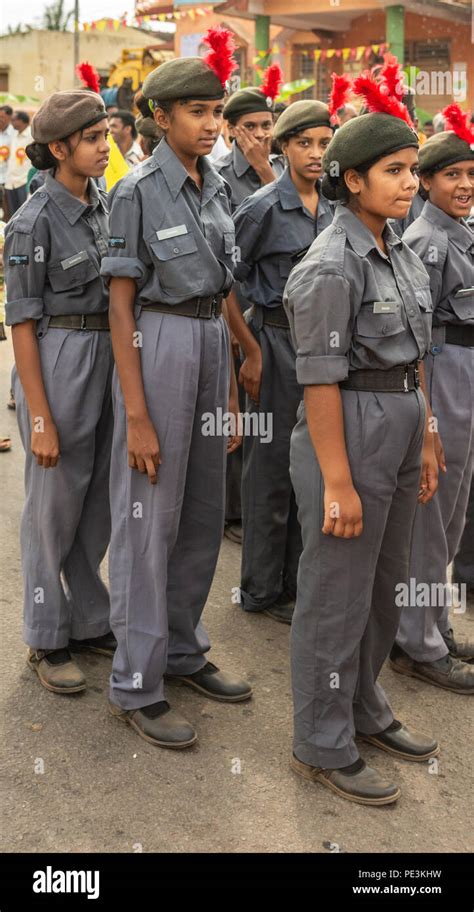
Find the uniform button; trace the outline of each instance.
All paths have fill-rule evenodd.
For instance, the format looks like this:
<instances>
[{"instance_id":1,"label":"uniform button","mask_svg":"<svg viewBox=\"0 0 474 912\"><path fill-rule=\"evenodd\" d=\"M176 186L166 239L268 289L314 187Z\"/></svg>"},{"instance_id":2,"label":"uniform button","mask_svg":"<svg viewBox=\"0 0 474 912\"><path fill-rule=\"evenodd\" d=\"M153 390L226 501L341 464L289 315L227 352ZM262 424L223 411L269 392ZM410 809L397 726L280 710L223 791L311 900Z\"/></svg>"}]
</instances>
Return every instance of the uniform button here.
<instances>
[{"instance_id":1,"label":"uniform button","mask_svg":"<svg viewBox=\"0 0 474 912\"><path fill-rule=\"evenodd\" d=\"M47 195L43 192L40 192L39 195L42 199L43 198Z\"/></svg>"},{"instance_id":2,"label":"uniform button","mask_svg":"<svg viewBox=\"0 0 474 912\"><path fill-rule=\"evenodd\" d=\"M342 233L343 229L341 227L337 227L336 229L336 233Z\"/></svg>"},{"instance_id":3,"label":"uniform button","mask_svg":"<svg viewBox=\"0 0 474 912\"><path fill-rule=\"evenodd\" d=\"M179 248L175 247L174 249L173 247L173 253L177 254L178 252L179 254Z\"/></svg>"}]
</instances>

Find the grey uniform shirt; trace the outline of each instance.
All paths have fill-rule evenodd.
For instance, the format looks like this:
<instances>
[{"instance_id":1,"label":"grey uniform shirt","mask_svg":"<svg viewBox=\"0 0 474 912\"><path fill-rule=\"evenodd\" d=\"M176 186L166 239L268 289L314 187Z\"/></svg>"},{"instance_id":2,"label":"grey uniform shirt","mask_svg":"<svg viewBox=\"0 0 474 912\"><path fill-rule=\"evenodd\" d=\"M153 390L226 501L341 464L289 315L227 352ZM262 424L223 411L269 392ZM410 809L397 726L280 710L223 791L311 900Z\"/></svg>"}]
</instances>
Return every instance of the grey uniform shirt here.
<instances>
[{"instance_id":1,"label":"grey uniform shirt","mask_svg":"<svg viewBox=\"0 0 474 912\"><path fill-rule=\"evenodd\" d=\"M465 220L458 221L427 200L420 216L412 223L403 235L403 239L422 260L429 274L433 305L433 326L449 324L474 324L474 233Z\"/></svg>"},{"instance_id":2,"label":"grey uniform shirt","mask_svg":"<svg viewBox=\"0 0 474 912\"><path fill-rule=\"evenodd\" d=\"M332 384L345 380L350 370L365 369L385 370L423 358L430 341L432 307L428 275L420 259L387 225L384 230L384 237L389 253L387 257L378 247L373 235L360 219L343 205L339 204L332 224L319 235L304 258L292 271L285 288L283 302L289 318L291 332L296 354L297 379L301 385Z\"/></svg>"},{"instance_id":3,"label":"grey uniform shirt","mask_svg":"<svg viewBox=\"0 0 474 912\"><path fill-rule=\"evenodd\" d=\"M192 297L214 295L231 287L233 278L234 227L230 212L229 192L223 180L206 158L198 159L204 183L201 191L164 138L155 149L153 155L123 178L117 186L111 203L109 253L103 260L101 272L104 277L129 277L135 279L137 287L136 303L143 306L157 302L173 305Z\"/></svg>"},{"instance_id":4,"label":"grey uniform shirt","mask_svg":"<svg viewBox=\"0 0 474 912\"><path fill-rule=\"evenodd\" d=\"M243 154L234 140L231 150L214 164L215 167L230 186L232 193L232 206L233 210L262 186L262 182L254 169ZM285 162L283 156L271 154L268 158L276 179L285 171Z\"/></svg>"},{"instance_id":5,"label":"grey uniform shirt","mask_svg":"<svg viewBox=\"0 0 474 912\"><path fill-rule=\"evenodd\" d=\"M44 183L14 215L8 224L5 233L4 262L7 296L5 308L7 325L11 325L40 318L44 315L89 314L107 311L108 306L108 293L100 272L101 257L107 253L108 226L107 193L98 189L94 181L90 179L88 185L90 205L84 203L74 196L48 172Z\"/></svg>"},{"instance_id":6,"label":"grey uniform shirt","mask_svg":"<svg viewBox=\"0 0 474 912\"><path fill-rule=\"evenodd\" d=\"M281 305L284 288L290 272L294 265L290 257L311 245L317 235L332 222L334 207L320 192L316 218L305 208L290 175L291 170L287 169L273 184L266 185L249 197L238 207L233 216L236 232L237 263L234 277L240 282L243 293L251 303L270 308Z\"/></svg>"}]
</instances>

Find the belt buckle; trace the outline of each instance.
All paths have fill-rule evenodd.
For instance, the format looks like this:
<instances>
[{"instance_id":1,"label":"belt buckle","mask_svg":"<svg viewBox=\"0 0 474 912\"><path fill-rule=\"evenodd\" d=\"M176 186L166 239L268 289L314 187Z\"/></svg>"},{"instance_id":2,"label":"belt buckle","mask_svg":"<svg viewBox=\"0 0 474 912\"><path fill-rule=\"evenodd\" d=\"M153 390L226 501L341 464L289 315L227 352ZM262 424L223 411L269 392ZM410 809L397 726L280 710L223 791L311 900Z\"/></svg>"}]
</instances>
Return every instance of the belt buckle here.
<instances>
[{"instance_id":1,"label":"belt buckle","mask_svg":"<svg viewBox=\"0 0 474 912\"><path fill-rule=\"evenodd\" d=\"M404 385L404 392L409 392L408 381L408 369L409 365L405 365L404 370L404 381L403 379Z\"/></svg>"},{"instance_id":2,"label":"belt buckle","mask_svg":"<svg viewBox=\"0 0 474 912\"><path fill-rule=\"evenodd\" d=\"M87 315L83 314L81 316L81 323L80 328L81 330L85 330L87 328L86 325L86 316Z\"/></svg>"},{"instance_id":3,"label":"belt buckle","mask_svg":"<svg viewBox=\"0 0 474 912\"><path fill-rule=\"evenodd\" d=\"M414 379L415 387L418 389L420 386L419 368L415 365L414 368Z\"/></svg>"},{"instance_id":4,"label":"belt buckle","mask_svg":"<svg viewBox=\"0 0 474 912\"><path fill-rule=\"evenodd\" d=\"M217 317L217 311L218 305L217 296L213 296L211 303L211 316Z\"/></svg>"}]
</instances>

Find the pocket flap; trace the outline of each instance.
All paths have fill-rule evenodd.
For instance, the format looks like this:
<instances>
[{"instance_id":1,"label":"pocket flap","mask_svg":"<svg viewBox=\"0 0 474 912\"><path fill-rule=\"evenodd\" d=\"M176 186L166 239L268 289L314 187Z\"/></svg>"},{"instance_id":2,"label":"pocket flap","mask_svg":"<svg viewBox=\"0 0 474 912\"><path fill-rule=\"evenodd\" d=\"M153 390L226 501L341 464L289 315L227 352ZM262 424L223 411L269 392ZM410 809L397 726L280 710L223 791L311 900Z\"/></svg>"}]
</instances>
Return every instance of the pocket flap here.
<instances>
[{"instance_id":1,"label":"pocket flap","mask_svg":"<svg viewBox=\"0 0 474 912\"><path fill-rule=\"evenodd\" d=\"M81 287L98 278L99 276L99 271L87 254L87 258L74 263L74 257L68 258L70 264L66 269L59 263L52 265L48 268L48 278L54 292L63 292L75 288Z\"/></svg>"},{"instance_id":2,"label":"pocket flap","mask_svg":"<svg viewBox=\"0 0 474 912\"><path fill-rule=\"evenodd\" d=\"M159 239L155 237L150 241L150 245L155 256L160 260L164 261L176 258L197 251L197 243L193 234L189 231L188 233L173 237Z\"/></svg>"},{"instance_id":3,"label":"pocket flap","mask_svg":"<svg viewBox=\"0 0 474 912\"><path fill-rule=\"evenodd\" d=\"M361 336L370 337L379 337L390 336L404 331L405 327L399 310L394 313L373 313L373 302L364 305L356 318L356 334Z\"/></svg>"}]
</instances>

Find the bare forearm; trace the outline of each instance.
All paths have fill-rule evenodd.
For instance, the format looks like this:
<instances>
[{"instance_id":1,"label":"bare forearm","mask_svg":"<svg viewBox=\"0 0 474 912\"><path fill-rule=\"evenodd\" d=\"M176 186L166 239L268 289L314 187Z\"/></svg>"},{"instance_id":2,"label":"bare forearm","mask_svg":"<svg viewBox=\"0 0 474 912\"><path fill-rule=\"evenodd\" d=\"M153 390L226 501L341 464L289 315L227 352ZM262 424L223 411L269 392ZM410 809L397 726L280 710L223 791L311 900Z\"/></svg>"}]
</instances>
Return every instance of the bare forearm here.
<instances>
[{"instance_id":1,"label":"bare forearm","mask_svg":"<svg viewBox=\"0 0 474 912\"><path fill-rule=\"evenodd\" d=\"M352 477L346 447L342 403L340 391L337 384L325 385L305 386L304 397L307 422L311 440L326 484L335 487L343 485L352 485Z\"/></svg>"},{"instance_id":2,"label":"bare forearm","mask_svg":"<svg viewBox=\"0 0 474 912\"><path fill-rule=\"evenodd\" d=\"M133 310L136 293L136 285L134 279L122 278L112 278L110 284L110 295L109 318L113 351L128 418L137 418L146 417L148 413L144 391L141 364L141 351L140 336L137 330Z\"/></svg>"},{"instance_id":3,"label":"bare forearm","mask_svg":"<svg viewBox=\"0 0 474 912\"><path fill-rule=\"evenodd\" d=\"M238 341L246 357L258 350L259 346L253 334L246 323L242 314L239 301L234 290L232 290L227 299L227 304L229 323L231 329Z\"/></svg>"},{"instance_id":4,"label":"bare forearm","mask_svg":"<svg viewBox=\"0 0 474 912\"><path fill-rule=\"evenodd\" d=\"M31 320L12 326L12 336L16 366L19 378L24 392L32 423L36 418L41 417L45 420L52 420L51 412L44 385L37 339L36 334L36 320Z\"/></svg>"}]
</instances>

